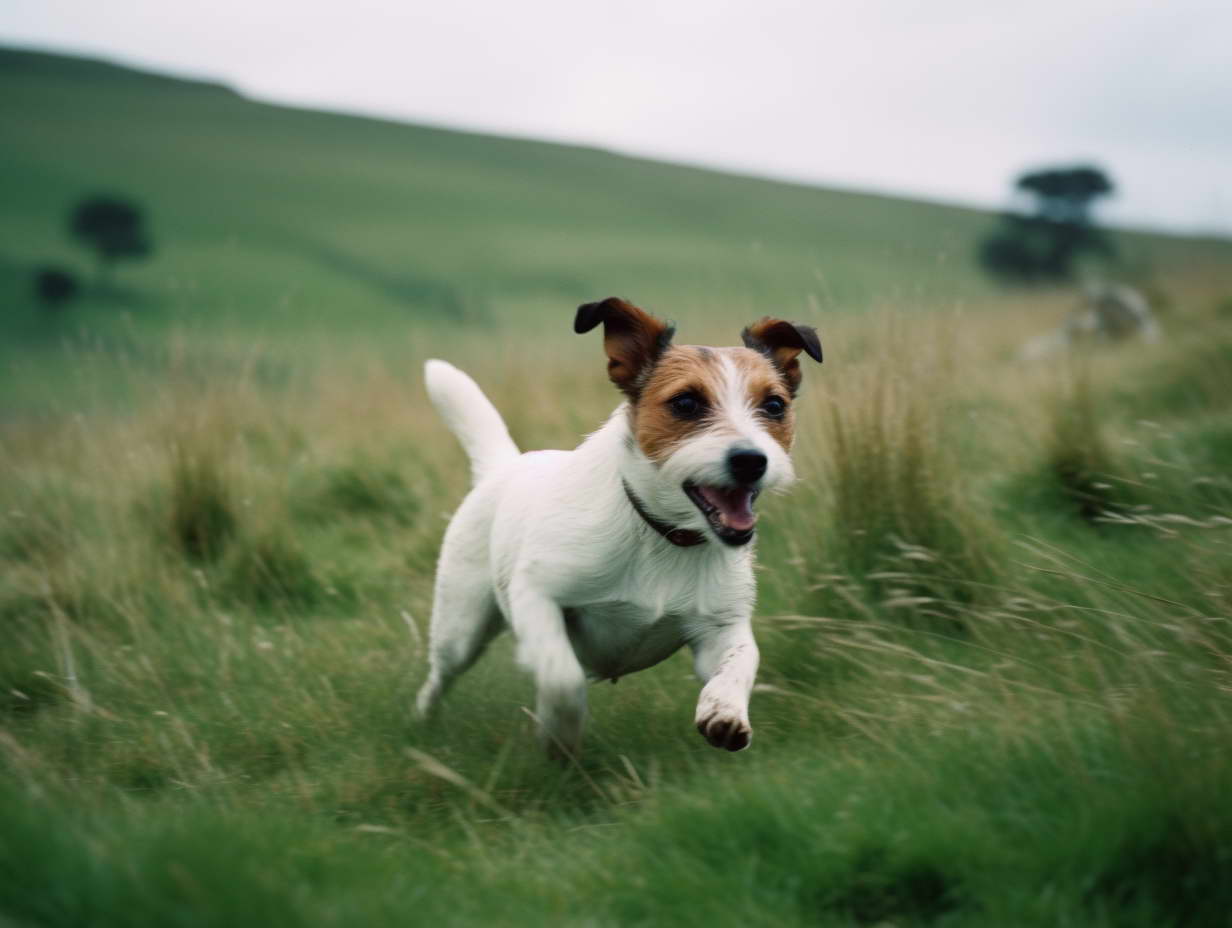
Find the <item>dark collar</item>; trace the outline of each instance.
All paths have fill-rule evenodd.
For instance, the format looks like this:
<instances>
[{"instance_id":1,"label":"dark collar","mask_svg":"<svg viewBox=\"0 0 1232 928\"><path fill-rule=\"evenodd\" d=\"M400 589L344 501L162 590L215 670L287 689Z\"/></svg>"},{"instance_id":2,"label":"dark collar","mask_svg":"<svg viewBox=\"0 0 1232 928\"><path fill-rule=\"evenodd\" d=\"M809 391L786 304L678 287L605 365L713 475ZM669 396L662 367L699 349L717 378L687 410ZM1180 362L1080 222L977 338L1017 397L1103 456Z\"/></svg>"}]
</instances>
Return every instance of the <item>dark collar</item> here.
<instances>
[{"instance_id":1,"label":"dark collar","mask_svg":"<svg viewBox=\"0 0 1232 928\"><path fill-rule=\"evenodd\" d=\"M664 523L648 513L626 482L622 481L625 493L631 504L642 520L673 545L681 547L690 547L705 543L706 537L702 532L683 528L675 528Z\"/></svg>"}]
</instances>

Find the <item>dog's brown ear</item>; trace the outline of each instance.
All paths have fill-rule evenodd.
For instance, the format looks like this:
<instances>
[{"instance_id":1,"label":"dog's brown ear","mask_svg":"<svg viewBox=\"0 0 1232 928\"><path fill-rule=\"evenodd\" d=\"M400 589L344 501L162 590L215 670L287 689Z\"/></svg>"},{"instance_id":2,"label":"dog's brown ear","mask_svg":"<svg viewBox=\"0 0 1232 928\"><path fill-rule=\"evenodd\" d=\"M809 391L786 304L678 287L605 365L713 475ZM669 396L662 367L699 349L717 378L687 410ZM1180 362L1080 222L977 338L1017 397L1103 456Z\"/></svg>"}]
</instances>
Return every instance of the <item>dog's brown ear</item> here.
<instances>
[{"instance_id":1,"label":"dog's brown ear","mask_svg":"<svg viewBox=\"0 0 1232 928\"><path fill-rule=\"evenodd\" d=\"M601 323L604 325L604 349L608 357L608 371L610 380L634 401L645 378L663 352L670 344L675 328L626 301L612 296L600 302L584 304L578 308L574 323L575 333L589 332Z\"/></svg>"},{"instance_id":2,"label":"dog's brown ear","mask_svg":"<svg viewBox=\"0 0 1232 928\"><path fill-rule=\"evenodd\" d=\"M764 317L743 330L742 339L745 346L766 355L781 372L792 394L797 392L802 376L798 360L801 351L820 363L823 359L819 338L814 328L768 317Z\"/></svg>"}]
</instances>

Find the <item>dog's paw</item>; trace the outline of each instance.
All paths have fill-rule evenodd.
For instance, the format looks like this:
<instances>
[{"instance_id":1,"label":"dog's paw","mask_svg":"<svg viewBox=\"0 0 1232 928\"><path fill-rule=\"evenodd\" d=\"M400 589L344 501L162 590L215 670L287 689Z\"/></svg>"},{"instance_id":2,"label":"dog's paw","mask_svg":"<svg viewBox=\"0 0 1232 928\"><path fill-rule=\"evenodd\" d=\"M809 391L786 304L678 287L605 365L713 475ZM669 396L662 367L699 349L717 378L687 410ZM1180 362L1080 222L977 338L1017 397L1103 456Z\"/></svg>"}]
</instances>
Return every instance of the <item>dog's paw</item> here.
<instances>
[{"instance_id":1,"label":"dog's paw","mask_svg":"<svg viewBox=\"0 0 1232 928\"><path fill-rule=\"evenodd\" d=\"M577 756L580 750L586 714L585 690L581 690L580 699L577 694L551 693L540 693L536 714L539 725L539 740L549 755L558 760L564 761Z\"/></svg>"},{"instance_id":2,"label":"dog's paw","mask_svg":"<svg viewBox=\"0 0 1232 928\"><path fill-rule=\"evenodd\" d=\"M703 715L700 711L695 726L712 746L732 751L739 751L748 747L752 738L752 729L748 719L718 707Z\"/></svg>"}]
</instances>

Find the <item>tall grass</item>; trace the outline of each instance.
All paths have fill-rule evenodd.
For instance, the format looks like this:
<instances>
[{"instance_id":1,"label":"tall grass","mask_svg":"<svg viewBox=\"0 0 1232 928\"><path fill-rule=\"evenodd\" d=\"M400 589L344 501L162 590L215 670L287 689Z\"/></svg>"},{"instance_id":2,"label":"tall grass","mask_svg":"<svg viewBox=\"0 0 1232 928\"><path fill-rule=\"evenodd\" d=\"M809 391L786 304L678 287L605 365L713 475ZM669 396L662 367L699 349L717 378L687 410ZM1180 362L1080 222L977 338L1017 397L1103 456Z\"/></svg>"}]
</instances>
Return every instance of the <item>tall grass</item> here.
<instances>
[{"instance_id":1,"label":"tall grass","mask_svg":"<svg viewBox=\"0 0 1232 928\"><path fill-rule=\"evenodd\" d=\"M230 487L220 470L218 462L207 452L193 453L177 443L172 452L170 484L166 515L170 540L184 555L195 560L211 561L220 556L226 544L235 532L237 520Z\"/></svg>"},{"instance_id":2,"label":"tall grass","mask_svg":"<svg viewBox=\"0 0 1232 928\"><path fill-rule=\"evenodd\" d=\"M409 703L421 675L435 548L468 480L460 454L427 409L411 355L380 363L310 365L277 385L250 373L202 384L200 373L162 373L158 403L5 428L0 489L0 765L0 916L17 924L231 924L262 918L287 925L439 923L1116 925L1219 924L1231 903L1224 874L1232 860L1228 688L1232 683L1232 511L1222 399L1201 385L1201 402L1168 403L1148 425L1134 412L1198 348L1185 339L1090 357L1079 381L1065 381L1063 369L1010 365L1006 319L847 324L829 332L826 367L811 372L800 406L799 487L766 505L760 548L762 670L752 707L756 746L740 756L711 751L689 725L697 690L686 654L592 695L593 718L581 761L561 770L531 750L530 688L502 642L459 685L435 724L412 722ZM596 357L534 369L500 354L474 368L526 447L569 445L615 403ZM1113 472L1134 492L1085 520L1059 460L1068 454L1093 481Z\"/></svg>"},{"instance_id":3,"label":"tall grass","mask_svg":"<svg viewBox=\"0 0 1232 928\"><path fill-rule=\"evenodd\" d=\"M1109 445L1105 420L1099 408L1090 379L1089 368L1080 357L1070 368L1065 382L1049 400L1051 426L1045 442L1045 465L1055 490L1061 494L1063 508L1069 508L1090 522L1128 507L1131 492Z\"/></svg>"},{"instance_id":4,"label":"tall grass","mask_svg":"<svg viewBox=\"0 0 1232 928\"><path fill-rule=\"evenodd\" d=\"M954 407L953 360L945 355L944 328L910 337L902 331L886 333L882 352L841 384L831 400L828 420L819 435L828 452L825 467L829 493L826 504L846 562L851 569L870 573L889 556L900 554L910 545L946 561L959 576L976 578L989 572L988 528L978 522L959 462L950 445L955 430L949 419Z\"/></svg>"}]
</instances>

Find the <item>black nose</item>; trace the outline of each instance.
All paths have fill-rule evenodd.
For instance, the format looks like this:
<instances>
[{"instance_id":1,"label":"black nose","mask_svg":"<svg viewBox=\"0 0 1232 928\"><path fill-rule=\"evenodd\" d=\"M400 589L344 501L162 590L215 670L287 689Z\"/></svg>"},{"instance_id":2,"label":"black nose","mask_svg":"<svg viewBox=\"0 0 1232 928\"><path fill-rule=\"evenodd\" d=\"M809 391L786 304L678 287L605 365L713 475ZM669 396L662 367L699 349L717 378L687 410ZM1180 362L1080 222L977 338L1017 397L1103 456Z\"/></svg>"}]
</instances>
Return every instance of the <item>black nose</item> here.
<instances>
[{"instance_id":1,"label":"black nose","mask_svg":"<svg viewBox=\"0 0 1232 928\"><path fill-rule=\"evenodd\" d=\"M731 452L728 457L728 468L733 478L739 483L749 485L757 482L764 474L767 468L767 457L759 451L753 450L740 450Z\"/></svg>"}]
</instances>

